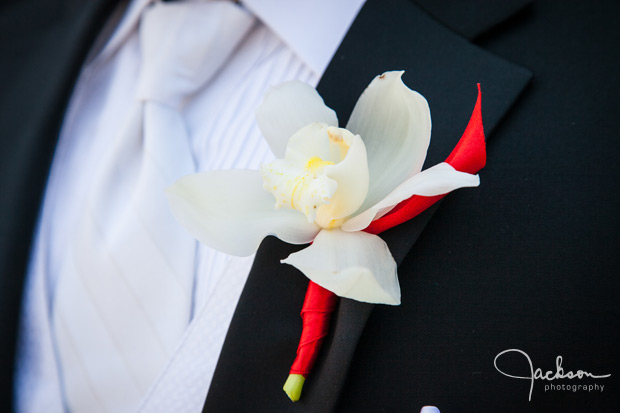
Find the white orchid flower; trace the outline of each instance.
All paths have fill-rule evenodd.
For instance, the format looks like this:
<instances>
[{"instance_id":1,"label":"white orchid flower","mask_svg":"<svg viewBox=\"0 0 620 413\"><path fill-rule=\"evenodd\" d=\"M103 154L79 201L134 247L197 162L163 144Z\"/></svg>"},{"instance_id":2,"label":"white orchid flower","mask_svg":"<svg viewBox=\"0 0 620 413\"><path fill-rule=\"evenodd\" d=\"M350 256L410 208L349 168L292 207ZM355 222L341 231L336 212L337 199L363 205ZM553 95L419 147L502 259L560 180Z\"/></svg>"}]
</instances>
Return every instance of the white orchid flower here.
<instances>
[{"instance_id":1,"label":"white orchid flower","mask_svg":"<svg viewBox=\"0 0 620 413\"><path fill-rule=\"evenodd\" d=\"M288 243L312 245L293 254L281 262L295 266L314 282L340 296L371 303L400 304L400 291L395 262L386 244L379 236L363 232L369 224L412 195L433 196L447 193L457 188L479 186L479 176L457 171L445 162L421 172L430 140L431 124L429 107L424 97L408 88L401 80L402 72L387 72L372 81L357 102L346 128L339 128L336 113L326 106L316 90L300 82L288 82L271 89L256 112L259 128L278 159L261 167L261 171L235 170L206 172L184 177L167 191L174 216L202 243L231 255L248 256L255 252L264 237L273 235Z\"/></svg>"}]
</instances>

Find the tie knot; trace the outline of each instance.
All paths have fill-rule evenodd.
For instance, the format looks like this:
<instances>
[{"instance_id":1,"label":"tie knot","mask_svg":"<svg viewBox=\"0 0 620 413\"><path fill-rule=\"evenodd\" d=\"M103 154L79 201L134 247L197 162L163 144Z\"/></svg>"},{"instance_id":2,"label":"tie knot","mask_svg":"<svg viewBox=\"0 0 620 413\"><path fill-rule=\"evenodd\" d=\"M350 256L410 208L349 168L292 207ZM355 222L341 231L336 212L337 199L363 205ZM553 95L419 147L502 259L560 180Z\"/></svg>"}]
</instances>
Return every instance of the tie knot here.
<instances>
[{"instance_id":1,"label":"tie knot","mask_svg":"<svg viewBox=\"0 0 620 413\"><path fill-rule=\"evenodd\" d=\"M180 2L168 3L158 2L144 11L140 24L140 43L142 58L137 98L141 100L152 100L176 107L181 105L184 97L197 91L214 75L253 25L254 19L250 14L231 2L225 1L211 2Z\"/></svg>"}]
</instances>

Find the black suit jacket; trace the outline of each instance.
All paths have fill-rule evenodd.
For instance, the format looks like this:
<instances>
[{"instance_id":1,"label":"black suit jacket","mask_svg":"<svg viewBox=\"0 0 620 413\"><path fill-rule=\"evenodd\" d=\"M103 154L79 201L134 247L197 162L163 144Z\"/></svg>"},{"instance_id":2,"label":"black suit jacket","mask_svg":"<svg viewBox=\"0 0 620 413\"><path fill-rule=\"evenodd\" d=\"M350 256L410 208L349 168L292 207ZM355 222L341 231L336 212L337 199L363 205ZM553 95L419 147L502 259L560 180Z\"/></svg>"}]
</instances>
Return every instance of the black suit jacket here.
<instances>
[{"instance_id":1,"label":"black suit jacket","mask_svg":"<svg viewBox=\"0 0 620 413\"><path fill-rule=\"evenodd\" d=\"M489 140L489 159L480 188L459 191L413 221L382 234L399 264L403 303L400 307L375 306L342 299L333 321L332 330L298 405L290 403L281 390L293 357L301 329L300 310L307 281L297 271L278 262L295 249L270 237L263 243L237 309L204 408L211 411L415 411L425 404L436 404L444 411L617 411L618 402L618 282L619 131L619 33L612 18L619 12L613 2L491 2L368 0L321 81L319 91L344 123L357 97L373 76L386 70L406 69L405 82L428 98L433 120L433 137L427 167L444 159L461 135L476 100L476 83L482 83L484 128ZM0 319L5 336L1 349L3 403L10 410L16 334L23 277L41 196L63 113L76 76L96 33L113 6L108 2L57 1L33 5L23 2L2 6L2 53L1 168ZM528 402L529 381L505 377L493 367L496 354L513 347L528 353L535 367L555 371L556 355L562 355L564 371L580 369L613 376L605 379L538 381ZM545 384L604 384L604 391L544 391ZM529 375L525 359L514 356L502 358L501 369L515 375ZM484 49L471 45L463 36Z\"/></svg>"}]
</instances>

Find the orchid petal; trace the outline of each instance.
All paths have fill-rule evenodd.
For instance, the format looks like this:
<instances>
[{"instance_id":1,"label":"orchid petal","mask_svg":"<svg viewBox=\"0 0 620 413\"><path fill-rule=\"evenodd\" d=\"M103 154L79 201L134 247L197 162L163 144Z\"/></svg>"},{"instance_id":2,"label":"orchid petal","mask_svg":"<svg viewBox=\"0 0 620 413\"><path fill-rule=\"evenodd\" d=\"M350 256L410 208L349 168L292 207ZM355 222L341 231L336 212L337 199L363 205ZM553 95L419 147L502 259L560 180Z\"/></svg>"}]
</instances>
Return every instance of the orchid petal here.
<instances>
[{"instance_id":1,"label":"orchid petal","mask_svg":"<svg viewBox=\"0 0 620 413\"><path fill-rule=\"evenodd\" d=\"M285 159L301 163L305 163L310 158L315 156L327 160L330 156L330 147L327 132L330 126L324 123L316 122L312 122L296 131L290 138L287 145L285 153Z\"/></svg>"},{"instance_id":2,"label":"orchid petal","mask_svg":"<svg viewBox=\"0 0 620 413\"><path fill-rule=\"evenodd\" d=\"M285 209L275 210L273 196L262 189L262 179L257 171L238 170L212 171L187 176L182 178L166 191L172 211L181 224L187 228L197 239L206 245L232 255L245 256L253 254L257 249L262 239L268 235L274 235L286 242L294 244L302 244L311 242L320 229L315 224L311 223L298 211Z\"/></svg>"},{"instance_id":3,"label":"orchid petal","mask_svg":"<svg viewBox=\"0 0 620 413\"><path fill-rule=\"evenodd\" d=\"M362 232L348 233L335 228L334 230L322 230L317 236L311 246L290 255L281 262L295 266L306 275L309 279L339 296L365 302L396 305L400 304L400 290L396 270L396 264L386 244L382 239L375 235Z\"/></svg>"},{"instance_id":4,"label":"orchid petal","mask_svg":"<svg viewBox=\"0 0 620 413\"><path fill-rule=\"evenodd\" d=\"M431 196L445 194L459 188L466 187L474 187L480 185L479 176L466 173L455 170L452 166L447 163L443 162L415 175L404 182L396 188L382 200L367 210L345 222L341 228L345 231L359 231L365 228L374 220L385 214L393 207L402 201L414 195Z\"/></svg>"},{"instance_id":5,"label":"orchid petal","mask_svg":"<svg viewBox=\"0 0 620 413\"><path fill-rule=\"evenodd\" d=\"M359 209L367 195L368 189L369 175L367 161L367 155L364 143L358 134L351 137L352 142L350 144L345 158L340 162L334 165L325 166L325 175L337 182L337 189L329 204L326 204L319 207L317 215L317 222L328 225L323 217L327 217L327 221L336 220L347 217Z\"/></svg>"},{"instance_id":6,"label":"orchid petal","mask_svg":"<svg viewBox=\"0 0 620 413\"><path fill-rule=\"evenodd\" d=\"M423 96L407 87L401 80L403 72L387 72L375 78L360 97L351 115L347 128L352 132L361 136L366 146L370 173L369 194L360 210L364 210L375 204L408 178L421 171L430 141L431 127L430 111L426 100Z\"/></svg>"},{"instance_id":7,"label":"orchid petal","mask_svg":"<svg viewBox=\"0 0 620 413\"><path fill-rule=\"evenodd\" d=\"M299 129L313 122L321 122L331 126L338 126L338 121L335 112L324 104L323 100L315 89L308 85L299 81L290 81L274 87L268 90L263 101L257 109L256 114L258 126L273 152L278 159L284 157L288 140Z\"/></svg>"}]
</instances>

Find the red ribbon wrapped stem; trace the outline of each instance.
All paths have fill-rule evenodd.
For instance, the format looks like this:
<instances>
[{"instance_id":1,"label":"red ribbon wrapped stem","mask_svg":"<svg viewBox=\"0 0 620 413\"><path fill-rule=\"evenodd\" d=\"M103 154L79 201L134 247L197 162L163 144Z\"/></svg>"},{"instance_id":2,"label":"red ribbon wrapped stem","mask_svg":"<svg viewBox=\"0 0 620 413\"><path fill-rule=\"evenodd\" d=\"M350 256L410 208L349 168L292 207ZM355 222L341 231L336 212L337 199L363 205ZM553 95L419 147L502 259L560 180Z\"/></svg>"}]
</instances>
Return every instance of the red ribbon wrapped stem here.
<instances>
[{"instance_id":1,"label":"red ribbon wrapped stem","mask_svg":"<svg viewBox=\"0 0 620 413\"><path fill-rule=\"evenodd\" d=\"M337 296L328 290L311 281L310 280L301 312L303 323L302 333L297 352L297 356L290 370L290 374L299 374L305 377L309 374L316 360L322 343L329 330L329 323L332 313L335 309L337 302Z\"/></svg>"}]
</instances>

